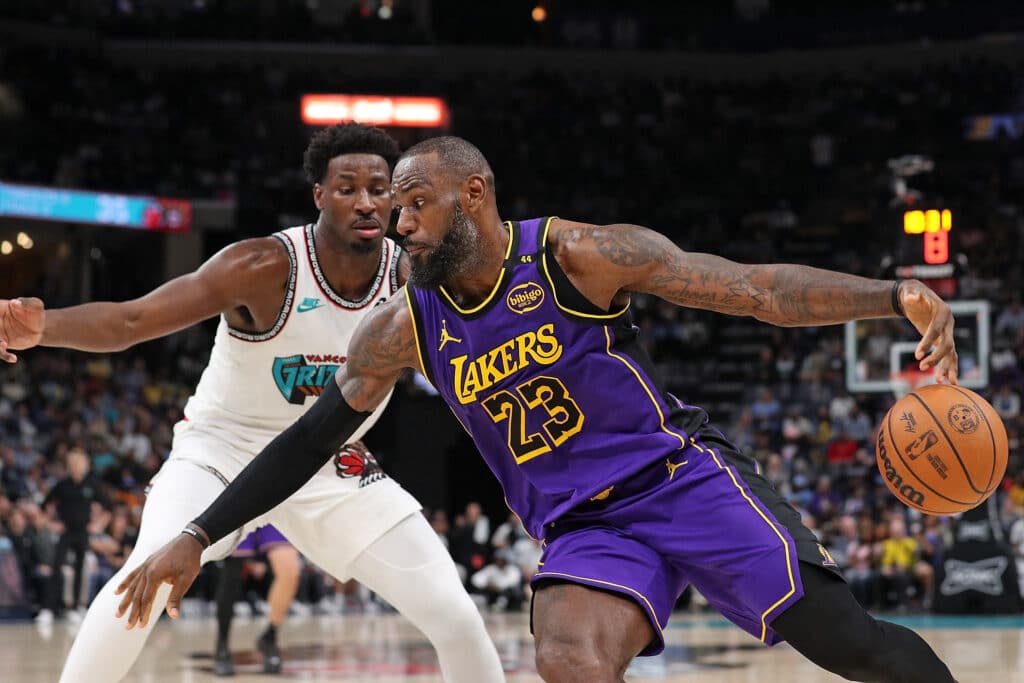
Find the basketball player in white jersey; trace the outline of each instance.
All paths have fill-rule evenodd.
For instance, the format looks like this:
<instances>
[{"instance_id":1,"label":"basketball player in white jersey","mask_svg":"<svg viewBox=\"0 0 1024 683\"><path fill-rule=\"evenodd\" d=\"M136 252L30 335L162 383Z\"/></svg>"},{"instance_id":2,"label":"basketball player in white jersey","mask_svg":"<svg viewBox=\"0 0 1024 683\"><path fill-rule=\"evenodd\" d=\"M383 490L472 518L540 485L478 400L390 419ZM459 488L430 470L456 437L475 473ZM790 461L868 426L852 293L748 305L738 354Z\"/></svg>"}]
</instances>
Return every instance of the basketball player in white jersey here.
<instances>
[{"instance_id":1,"label":"basketball player in white jersey","mask_svg":"<svg viewBox=\"0 0 1024 683\"><path fill-rule=\"evenodd\" d=\"M65 664L61 683L93 683L122 680L136 659L152 628L128 630L115 616L119 601L112 592L125 576L196 517L270 440L303 414L346 358L347 344L360 319L405 283L409 260L385 234L391 209L390 172L399 152L395 142L381 130L348 123L315 134L305 153L305 167L320 214L317 223L229 245L192 273L176 278L138 299L121 303L99 302L48 311L38 299L0 300L0 359L16 361L10 350L42 345L109 353L174 332L216 315L221 315L210 360L175 432L171 455L155 478L144 509L138 542L121 571L104 587L91 606ZM504 680L499 659L478 612L459 580L453 561L422 515L417 501L381 471L372 458L356 464L344 449L289 500L203 554L204 562L224 557L249 530L272 523L303 555L338 579L355 578L384 598L425 633L437 651L444 680L454 683L489 683ZM359 440L382 413L383 403L351 438ZM167 599L169 585L157 601Z\"/></svg>"}]
</instances>

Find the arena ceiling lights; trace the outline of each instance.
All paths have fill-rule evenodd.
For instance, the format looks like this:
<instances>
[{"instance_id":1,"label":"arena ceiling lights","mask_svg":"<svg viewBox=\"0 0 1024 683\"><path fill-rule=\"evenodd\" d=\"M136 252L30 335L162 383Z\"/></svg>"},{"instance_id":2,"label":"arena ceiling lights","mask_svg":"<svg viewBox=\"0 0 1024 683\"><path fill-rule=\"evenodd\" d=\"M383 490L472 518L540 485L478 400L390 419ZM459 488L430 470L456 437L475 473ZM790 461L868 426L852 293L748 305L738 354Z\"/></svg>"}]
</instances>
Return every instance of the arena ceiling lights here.
<instances>
[{"instance_id":1,"label":"arena ceiling lights","mask_svg":"<svg viewBox=\"0 0 1024 683\"><path fill-rule=\"evenodd\" d=\"M370 95L308 94L301 98L301 110L303 122L310 125L328 125L352 121L368 125L385 126L437 128L446 126L448 119L448 109L444 99L433 97L401 97Z\"/></svg>"}]
</instances>

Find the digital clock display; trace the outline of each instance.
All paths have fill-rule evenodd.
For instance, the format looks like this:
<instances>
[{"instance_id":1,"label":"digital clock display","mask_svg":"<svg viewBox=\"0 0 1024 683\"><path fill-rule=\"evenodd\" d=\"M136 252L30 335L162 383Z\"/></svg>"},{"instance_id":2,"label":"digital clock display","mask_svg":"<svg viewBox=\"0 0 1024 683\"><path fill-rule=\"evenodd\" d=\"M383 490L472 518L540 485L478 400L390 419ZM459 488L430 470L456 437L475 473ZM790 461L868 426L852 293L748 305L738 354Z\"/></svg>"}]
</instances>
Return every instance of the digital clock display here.
<instances>
[{"instance_id":1,"label":"digital clock display","mask_svg":"<svg viewBox=\"0 0 1024 683\"><path fill-rule=\"evenodd\" d=\"M948 209L931 209L927 210L913 210L904 212L903 221L904 233L908 235L923 235L923 258L925 264L934 265L947 263L949 259L949 234L952 229L952 212Z\"/></svg>"}]
</instances>

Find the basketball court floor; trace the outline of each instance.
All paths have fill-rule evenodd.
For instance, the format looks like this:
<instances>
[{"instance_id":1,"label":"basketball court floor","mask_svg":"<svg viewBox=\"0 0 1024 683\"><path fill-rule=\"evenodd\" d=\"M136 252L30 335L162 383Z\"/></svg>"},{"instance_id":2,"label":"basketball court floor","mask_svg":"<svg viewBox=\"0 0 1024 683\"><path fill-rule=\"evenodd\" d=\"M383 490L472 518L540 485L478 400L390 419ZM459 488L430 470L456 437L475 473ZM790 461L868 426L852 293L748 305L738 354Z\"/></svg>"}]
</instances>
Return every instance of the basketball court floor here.
<instances>
[{"instance_id":1,"label":"basketball court floor","mask_svg":"<svg viewBox=\"0 0 1024 683\"><path fill-rule=\"evenodd\" d=\"M434 655L427 641L400 616L390 614L292 618L280 635L286 662L282 676L263 675L253 645L261 627L258 620L237 620L233 634L237 674L234 679L214 679L210 659L215 626L211 619L161 620L128 681L135 683L192 683L217 680L232 680L243 683L289 680L354 683L441 683ZM785 644L768 650L720 618L710 615L676 615L666 632L668 647L662 656L638 660L627 675L627 680L678 683L831 683L841 681L804 661ZM952 667L960 683L1024 683L1024 617L906 617L893 619L920 631ZM73 636L73 627L59 622L45 631L32 624L0 624L0 681L7 683L52 683L58 679L61 663ZM540 682L533 668L533 646L526 613L518 614L489 614L486 618L511 683Z\"/></svg>"}]
</instances>

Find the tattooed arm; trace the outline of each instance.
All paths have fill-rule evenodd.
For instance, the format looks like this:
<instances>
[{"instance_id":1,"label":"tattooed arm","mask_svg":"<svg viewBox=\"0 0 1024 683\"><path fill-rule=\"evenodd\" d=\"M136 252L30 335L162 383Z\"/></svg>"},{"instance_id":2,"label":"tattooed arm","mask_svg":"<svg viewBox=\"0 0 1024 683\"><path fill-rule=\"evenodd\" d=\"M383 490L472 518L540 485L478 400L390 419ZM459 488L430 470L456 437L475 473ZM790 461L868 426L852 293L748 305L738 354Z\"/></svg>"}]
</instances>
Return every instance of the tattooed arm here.
<instances>
[{"instance_id":1,"label":"tattooed arm","mask_svg":"<svg viewBox=\"0 0 1024 683\"><path fill-rule=\"evenodd\" d=\"M593 302L603 307L624 301L630 292L651 293L678 305L755 318L778 326L810 326L841 323L850 320L896 316L892 302L893 282L865 278L837 272L790 264L745 265L709 254L684 252L663 235L642 227L630 225L595 226L554 220L549 236L549 246L578 289ZM956 382L957 362L953 336L953 318L948 306L933 291L914 279L899 284L898 297L901 308L923 336L916 355L923 369L937 367L940 377Z\"/></svg>"},{"instance_id":2,"label":"tattooed arm","mask_svg":"<svg viewBox=\"0 0 1024 683\"><path fill-rule=\"evenodd\" d=\"M415 341L414 326L406 300L406 293L403 288L383 305L374 309L359 325L349 345L347 361L338 368L335 379L347 403L355 410L369 412L376 408L387 396L404 370L410 368L422 371Z\"/></svg>"},{"instance_id":3,"label":"tattooed arm","mask_svg":"<svg viewBox=\"0 0 1024 683\"><path fill-rule=\"evenodd\" d=\"M359 428L371 411L385 399L405 367L419 367L412 322L403 291L371 312L359 326L348 348L348 359L338 370L335 378L300 419L274 439L177 538L171 541L126 577L116 591L125 595L118 609L118 617L129 611L128 627L147 624L157 589L165 582L173 586L167 605L168 615L177 616L181 599L198 574L203 550L241 526L273 509L305 484Z\"/></svg>"}]
</instances>

